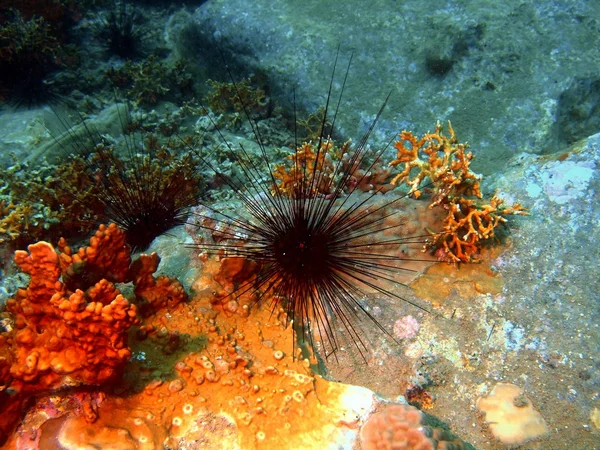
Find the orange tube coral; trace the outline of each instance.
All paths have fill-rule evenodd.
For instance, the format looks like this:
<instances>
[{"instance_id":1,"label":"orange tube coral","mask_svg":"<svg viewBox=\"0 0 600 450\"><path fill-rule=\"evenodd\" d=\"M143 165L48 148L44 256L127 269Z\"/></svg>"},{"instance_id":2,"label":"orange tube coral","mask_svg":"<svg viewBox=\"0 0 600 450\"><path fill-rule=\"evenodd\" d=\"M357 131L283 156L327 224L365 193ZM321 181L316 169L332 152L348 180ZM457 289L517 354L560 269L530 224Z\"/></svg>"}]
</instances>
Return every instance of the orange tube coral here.
<instances>
[{"instance_id":1,"label":"orange tube coral","mask_svg":"<svg viewBox=\"0 0 600 450\"><path fill-rule=\"evenodd\" d=\"M127 345L126 330L136 321L136 306L130 304L109 281L102 279L84 293L81 289L71 293L60 280L59 256L48 242L40 242L29 246L29 252L16 251L15 260L20 269L32 276L29 287L18 291L16 297L8 302L7 310L14 315L16 331L12 348L14 359L10 372L14 379L23 383L27 391L43 391L81 384L92 385L101 384L115 378L131 355Z\"/></svg>"}]
</instances>

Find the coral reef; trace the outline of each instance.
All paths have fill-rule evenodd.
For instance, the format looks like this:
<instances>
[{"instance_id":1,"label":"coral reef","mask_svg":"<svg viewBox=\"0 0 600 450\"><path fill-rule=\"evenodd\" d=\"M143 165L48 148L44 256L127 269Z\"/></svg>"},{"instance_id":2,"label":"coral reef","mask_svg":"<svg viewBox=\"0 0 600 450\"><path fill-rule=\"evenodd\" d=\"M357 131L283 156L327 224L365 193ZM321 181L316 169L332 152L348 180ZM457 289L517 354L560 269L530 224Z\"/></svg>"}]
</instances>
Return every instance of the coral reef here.
<instances>
[{"instance_id":1,"label":"coral reef","mask_svg":"<svg viewBox=\"0 0 600 450\"><path fill-rule=\"evenodd\" d=\"M393 333L396 339L414 339L417 335L419 331L420 326L417 320L412 315L408 315L402 317L395 322L393 326Z\"/></svg>"},{"instance_id":2,"label":"coral reef","mask_svg":"<svg viewBox=\"0 0 600 450\"><path fill-rule=\"evenodd\" d=\"M300 142L318 141L322 134L322 130L327 129L331 129L332 122L331 124L330 118L326 117L325 108L323 105L306 117L302 119L301 118L297 119L295 126L298 134L298 138Z\"/></svg>"},{"instance_id":3,"label":"coral reef","mask_svg":"<svg viewBox=\"0 0 600 450\"><path fill-rule=\"evenodd\" d=\"M0 21L4 21L6 18L4 14L9 11L16 9L21 13L26 21L34 17L41 17L53 27L61 36L66 33L68 26L77 21L81 16L84 3L79 0L4 0L2 3L2 10L0 10Z\"/></svg>"},{"instance_id":4,"label":"coral reef","mask_svg":"<svg viewBox=\"0 0 600 450\"><path fill-rule=\"evenodd\" d=\"M102 225L91 239L89 247L83 247L74 253L63 237L58 243L60 267L66 285L80 289L86 289L100 279L106 279L111 282L126 282L131 261L130 251L126 244L126 234L114 224L108 226Z\"/></svg>"},{"instance_id":5,"label":"coral reef","mask_svg":"<svg viewBox=\"0 0 600 450\"><path fill-rule=\"evenodd\" d=\"M410 188L407 194L419 200L424 191L430 195L429 208L443 208L448 212L439 232L431 234L426 247L440 260L450 262L477 262L483 246L495 239L497 226L507 223L507 216L527 214L525 208L517 203L506 207L503 200L495 195L488 201L481 200L480 176L471 171L470 166L474 154L466 152L467 144L459 143L454 131L449 122L449 136L443 133L442 126L438 123L434 133L428 133L419 139L409 132L403 131L395 145L397 152L396 158L385 169L378 160L365 170L351 158L350 141L337 148L331 139L319 139L317 146L310 142L305 142L292 154L287 157L289 163L276 165L272 173L276 183L271 190L293 198L312 198L316 196L331 197L343 193L339 191L333 192L332 188L338 184L340 176L345 176L343 194L356 191L385 193L400 184L405 184ZM392 168L401 165L404 169L390 180Z\"/></svg>"},{"instance_id":6,"label":"coral reef","mask_svg":"<svg viewBox=\"0 0 600 450\"><path fill-rule=\"evenodd\" d=\"M9 203L3 200L0 204L0 244L17 239L22 235L24 231L29 229L29 225L32 212L32 207L29 205Z\"/></svg>"},{"instance_id":7,"label":"coral reef","mask_svg":"<svg viewBox=\"0 0 600 450\"><path fill-rule=\"evenodd\" d=\"M3 182L0 186L0 244L10 243L11 248L24 248L29 244L38 240L57 241L61 236L67 238L85 235L94 230L98 222L116 222L127 232L128 242L134 249L146 247L156 236L185 220L188 208L196 203L202 189L201 178L198 169L198 163L191 151L179 153L171 150L152 135L144 135L144 148L139 148L124 144L125 149L99 144L88 151L85 143L77 142L77 150L83 147L87 154L71 155L67 161L54 165L44 160L34 163L25 163L15 160L11 166L0 170Z\"/></svg>"},{"instance_id":8,"label":"coral reef","mask_svg":"<svg viewBox=\"0 0 600 450\"><path fill-rule=\"evenodd\" d=\"M431 267L410 285L414 292L422 298L428 299L436 308L445 304L453 292L459 293L461 297L468 298L483 294L497 295L502 293L503 281L501 274L494 270L491 262L505 249L501 248L495 248L490 250L486 249L480 255L481 259L479 264L462 264L457 266L445 264L436 264Z\"/></svg>"},{"instance_id":9,"label":"coral reef","mask_svg":"<svg viewBox=\"0 0 600 450\"><path fill-rule=\"evenodd\" d=\"M398 157L388 164L392 167L403 165L403 170L393 178L392 185L405 184L410 187L408 194L418 198L423 194L422 189L431 194L430 209L439 206L445 208L448 212L441 231L433 235L428 246L440 260L451 262L469 262L476 261L483 245L491 240L495 235L494 230L501 224L506 223L506 216L527 214L524 207L517 203L511 206L503 206L503 200L495 195L486 203L481 202L480 176L471 171L470 164L474 156L471 152L466 152L467 144L459 142L449 121L448 124L448 135L444 134L439 121L433 133L428 133L419 139L410 132L403 131L395 145ZM426 178L429 183L421 187Z\"/></svg>"}]
</instances>

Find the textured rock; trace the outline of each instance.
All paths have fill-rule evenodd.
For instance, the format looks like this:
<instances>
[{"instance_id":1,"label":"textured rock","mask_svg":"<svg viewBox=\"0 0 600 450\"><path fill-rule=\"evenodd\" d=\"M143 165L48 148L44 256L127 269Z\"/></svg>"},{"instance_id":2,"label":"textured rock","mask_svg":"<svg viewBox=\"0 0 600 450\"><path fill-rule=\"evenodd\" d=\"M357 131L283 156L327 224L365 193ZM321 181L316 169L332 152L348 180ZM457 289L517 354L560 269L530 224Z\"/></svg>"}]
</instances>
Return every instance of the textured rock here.
<instances>
[{"instance_id":1,"label":"textured rock","mask_svg":"<svg viewBox=\"0 0 600 450\"><path fill-rule=\"evenodd\" d=\"M335 88L340 88L348 58L353 50L353 65L338 120L341 133L356 140L370 123L389 91L391 98L376 138L380 142L404 128L420 133L429 130L435 121L450 119L479 156L475 170L490 172L505 165L507 157L518 151L539 152L558 150L566 145L564 140L557 141L555 120L560 95L571 88L574 78L586 76L600 57L600 37L592 19L600 14L598 3L572 0L558 4L549 0L502 4L481 0L461 4L441 2L298 2L288 0L256 1L250 7L245 0L215 0L205 3L190 16L183 12L172 19L167 30L168 41L180 54L195 60L215 76L224 72L213 68L223 66L215 44L216 39L237 76L244 77L250 72L265 75L277 101L291 106L292 86L296 88L296 99L301 109L312 111L324 103L337 48L341 49ZM568 111L562 114L562 129L588 128L571 122L590 121Z\"/></svg>"}]
</instances>

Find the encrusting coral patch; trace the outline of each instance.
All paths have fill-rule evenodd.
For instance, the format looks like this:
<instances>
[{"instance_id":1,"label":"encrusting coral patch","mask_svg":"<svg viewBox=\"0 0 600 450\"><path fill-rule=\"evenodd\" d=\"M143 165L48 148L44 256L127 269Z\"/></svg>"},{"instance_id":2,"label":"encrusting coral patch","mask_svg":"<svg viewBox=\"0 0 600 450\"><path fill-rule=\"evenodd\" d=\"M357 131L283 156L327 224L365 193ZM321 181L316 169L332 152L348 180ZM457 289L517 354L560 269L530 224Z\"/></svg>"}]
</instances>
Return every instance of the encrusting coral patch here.
<instances>
[{"instance_id":1,"label":"encrusting coral patch","mask_svg":"<svg viewBox=\"0 0 600 450\"><path fill-rule=\"evenodd\" d=\"M485 413L485 418L494 436L506 445L519 445L531 440L542 436L549 431L544 419L539 412L535 410L529 398L525 395L520 387L509 383L498 383L488 397L482 397L477 400L477 408Z\"/></svg>"}]
</instances>

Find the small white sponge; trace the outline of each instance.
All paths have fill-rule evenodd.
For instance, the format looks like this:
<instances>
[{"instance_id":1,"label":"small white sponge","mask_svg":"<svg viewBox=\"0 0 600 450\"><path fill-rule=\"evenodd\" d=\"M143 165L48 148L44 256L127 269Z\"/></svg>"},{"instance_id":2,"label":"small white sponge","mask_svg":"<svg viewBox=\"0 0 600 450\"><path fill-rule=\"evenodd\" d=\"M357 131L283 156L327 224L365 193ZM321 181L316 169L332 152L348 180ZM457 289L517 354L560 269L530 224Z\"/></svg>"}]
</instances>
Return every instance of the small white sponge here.
<instances>
[{"instance_id":1,"label":"small white sponge","mask_svg":"<svg viewBox=\"0 0 600 450\"><path fill-rule=\"evenodd\" d=\"M523 393L521 387L507 383L498 383L488 397L478 399L476 404L478 409L486 413L486 421L489 425L492 432L502 443L511 445L520 444L548 433L548 427L539 412L534 409L531 402Z\"/></svg>"}]
</instances>

